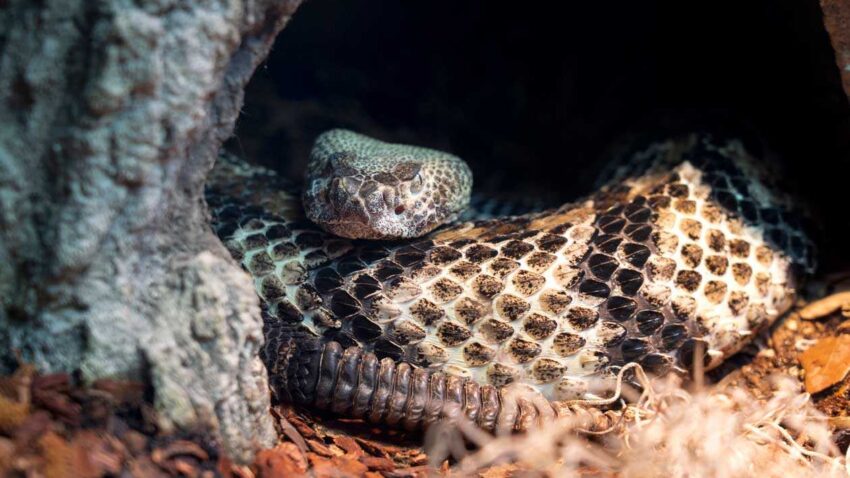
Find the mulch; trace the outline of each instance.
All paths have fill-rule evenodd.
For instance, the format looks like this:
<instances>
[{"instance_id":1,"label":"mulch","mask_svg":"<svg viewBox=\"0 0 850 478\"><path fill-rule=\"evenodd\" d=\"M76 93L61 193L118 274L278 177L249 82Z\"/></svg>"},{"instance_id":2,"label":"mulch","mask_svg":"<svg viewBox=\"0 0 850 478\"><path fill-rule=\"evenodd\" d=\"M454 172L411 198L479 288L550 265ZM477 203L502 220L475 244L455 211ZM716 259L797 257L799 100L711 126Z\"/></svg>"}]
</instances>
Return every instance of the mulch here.
<instances>
[{"instance_id":1,"label":"mulch","mask_svg":"<svg viewBox=\"0 0 850 478\"><path fill-rule=\"evenodd\" d=\"M202 435L189 432L167 433L159 429L148 391L141 383L103 380L82 387L68 373L40 374L32 366L24 364L12 376L0 377L0 476L88 477L123 476L150 477L284 477L308 475L317 477L394 478L448 475L450 471L447 462L434 467L420 446L423 435L383 429L355 420L343 420L285 406L275 406L272 411L282 438L275 447L260 451L251 465L238 465L229 460L216 445ZM850 320L839 310L808 321L794 312L770 331L765 348L750 347L710 374L709 378L726 386L744 387L758 398L767 398L772 391L771 377L778 373L798 378L803 388L808 372L800 360L802 353L820 341L850 334ZM812 394L812 400L820 410L832 417L836 442L844 451L850 442L850 376L839 377L828 386ZM502 465L483 472L481 476L499 477L512 475L517 470L510 465Z\"/></svg>"},{"instance_id":2,"label":"mulch","mask_svg":"<svg viewBox=\"0 0 850 478\"><path fill-rule=\"evenodd\" d=\"M370 428L360 423L312 416L285 406L275 407L272 412L278 422L282 440L277 446L259 452L251 466L238 465L229 460L216 445L200 434L162 432L157 425L156 415L141 383L101 380L87 386L80 386L69 374L39 374L32 366L22 365L13 375L0 378L0 476L44 477L51 478L74 476L89 478L112 476L205 478L217 476L243 478L300 476L308 473L317 477L338 477L395 478L427 476L427 457L417 445L417 437Z\"/></svg>"}]
</instances>

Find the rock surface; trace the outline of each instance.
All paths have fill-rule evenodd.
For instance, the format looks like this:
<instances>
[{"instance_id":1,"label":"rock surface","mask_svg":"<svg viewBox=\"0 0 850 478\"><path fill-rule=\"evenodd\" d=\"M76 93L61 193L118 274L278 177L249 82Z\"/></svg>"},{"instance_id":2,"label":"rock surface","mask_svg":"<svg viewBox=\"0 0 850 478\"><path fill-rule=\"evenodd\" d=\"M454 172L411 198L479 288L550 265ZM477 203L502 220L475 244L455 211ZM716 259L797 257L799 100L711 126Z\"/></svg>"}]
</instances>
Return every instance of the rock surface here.
<instances>
[{"instance_id":1,"label":"rock surface","mask_svg":"<svg viewBox=\"0 0 850 478\"><path fill-rule=\"evenodd\" d=\"M266 373L256 354L262 340L260 311L248 279L210 231L203 196L204 179L223 140L230 136L243 100L243 87L300 1L226 0L189 3L177 1L10 0L0 2L0 306L0 363L7 372L20 357L45 371L78 371L86 382L105 377L142 380L151 385L162 429L208 430L236 460L250 460L255 449L273 443Z\"/></svg>"}]
</instances>

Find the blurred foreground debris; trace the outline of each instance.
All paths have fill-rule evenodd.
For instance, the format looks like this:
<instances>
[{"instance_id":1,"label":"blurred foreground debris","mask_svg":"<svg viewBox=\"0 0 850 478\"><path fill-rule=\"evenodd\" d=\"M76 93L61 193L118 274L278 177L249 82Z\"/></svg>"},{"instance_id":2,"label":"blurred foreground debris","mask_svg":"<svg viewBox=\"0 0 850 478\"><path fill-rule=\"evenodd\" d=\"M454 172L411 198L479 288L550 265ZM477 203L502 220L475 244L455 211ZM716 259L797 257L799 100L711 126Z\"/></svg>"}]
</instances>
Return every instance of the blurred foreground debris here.
<instances>
[{"instance_id":1,"label":"blurred foreground debris","mask_svg":"<svg viewBox=\"0 0 850 478\"><path fill-rule=\"evenodd\" d=\"M69 374L40 375L32 366L22 364L12 376L0 377L0 476L71 477L93 478L111 476L156 477L296 477L308 474L319 477L404 477L425 476L426 455L416 446L400 446L334 432L286 407L274 408L273 413L279 421L282 440L277 446L259 452L251 466L237 466L221 452L221 447L202 434L163 434L157 424L157 417L142 384L101 379L87 387L78 386Z\"/></svg>"}]
</instances>

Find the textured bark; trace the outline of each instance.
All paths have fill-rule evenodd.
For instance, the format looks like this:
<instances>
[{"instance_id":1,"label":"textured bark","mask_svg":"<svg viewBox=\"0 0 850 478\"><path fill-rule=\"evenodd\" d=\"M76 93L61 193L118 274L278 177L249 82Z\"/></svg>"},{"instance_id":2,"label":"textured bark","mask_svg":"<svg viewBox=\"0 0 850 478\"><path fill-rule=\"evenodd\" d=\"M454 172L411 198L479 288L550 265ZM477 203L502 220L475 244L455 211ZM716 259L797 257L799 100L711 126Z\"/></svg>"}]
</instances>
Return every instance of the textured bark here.
<instances>
[{"instance_id":1,"label":"textured bark","mask_svg":"<svg viewBox=\"0 0 850 478\"><path fill-rule=\"evenodd\" d=\"M265 370L256 355L262 339L260 312L249 278L234 263L210 230L203 195L204 179L223 140L230 135L241 105L244 85L300 1L260 0L158 1L105 0L0 0L0 315L0 354L6 369L19 357L46 370L79 371L86 381L102 377L142 379L151 384L162 427L203 430L212 433L237 460L249 459L252 450L273 440Z\"/></svg>"},{"instance_id":2,"label":"textured bark","mask_svg":"<svg viewBox=\"0 0 850 478\"><path fill-rule=\"evenodd\" d=\"M824 22L826 29L829 34L833 47L835 56L835 60L841 75L843 88L846 94L850 97L850 3L844 0L821 0L820 2L824 17Z\"/></svg>"}]
</instances>

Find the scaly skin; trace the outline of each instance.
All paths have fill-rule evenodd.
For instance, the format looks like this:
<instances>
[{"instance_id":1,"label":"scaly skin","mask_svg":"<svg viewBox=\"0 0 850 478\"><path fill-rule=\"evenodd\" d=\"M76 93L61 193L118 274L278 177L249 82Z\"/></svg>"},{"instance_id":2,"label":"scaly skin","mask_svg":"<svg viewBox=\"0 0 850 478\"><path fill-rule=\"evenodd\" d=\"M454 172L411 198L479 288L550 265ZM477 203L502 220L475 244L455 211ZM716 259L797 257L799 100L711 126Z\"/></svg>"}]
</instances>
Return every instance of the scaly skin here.
<instances>
[{"instance_id":1,"label":"scaly skin","mask_svg":"<svg viewBox=\"0 0 850 478\"><path fill-rule=\"evenodd\" d=\"M444 223L455 220L469 204L472 185L472 173L464 161L447 153L421 147L386 143L350 131L337 129L324 133L317 138L308 165L303 201L307 217L327 231L338 236L355 239L394 239L419 237Z\"/></svg>"},{"instance_id":2,"label":"scaly skin","mask_svg":"<svg viewBox=\"0 0 850 478\"><path fill-rule=\"evenodd\" d=\"M327 234L303 218L295 190L266 170L223 157L211 175L208 193L216 230L234 256L253 277L264 308L266 342L263 354L277 398L408 429L429 425L443 416L463 413L484 428L522 428L551 412L547 402L608 396L613 376L627 363L636 362L652 373L682 372L692 365L696 351L704 350L703 364L711 369L738 350L791 305L798 281L798 270L812 267L812 247L782 198L769 189L769 176L756 167L737 140L715 142L705 135L656 143L637 153L612 183L583 201L537 214L446 226L419 239L400 242L352 241ZM536 390L541 398L528 402L512 393L520 385Z\"/></svg>"}]
</instances>

